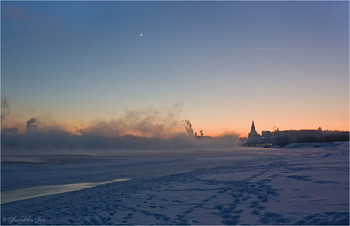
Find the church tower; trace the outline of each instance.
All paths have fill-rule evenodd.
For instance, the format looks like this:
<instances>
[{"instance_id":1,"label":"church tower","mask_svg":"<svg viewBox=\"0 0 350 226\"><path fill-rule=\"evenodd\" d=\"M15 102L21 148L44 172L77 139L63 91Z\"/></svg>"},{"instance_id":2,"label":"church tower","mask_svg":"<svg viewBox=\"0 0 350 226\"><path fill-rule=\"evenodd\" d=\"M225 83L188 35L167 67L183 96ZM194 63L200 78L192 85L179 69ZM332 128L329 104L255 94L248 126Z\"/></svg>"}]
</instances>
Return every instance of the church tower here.
<instances>
[{"instance_id":1,"label":"church tower","mask_svg":"<svg viewBox=\"0 0 350 226\"><path fill-rule=\"evenodd\" d=\"M248 133L248 138L259 138L260 136L257 132L255 128L254 120L253 122L252 120L251 130L249 134Z\"/></svg>"},{"instance_id":2,"label":"church tower","mask_svg":"<svg viewBox=\"0 0 350 226\"><path fill-rule=\"evenodd\" d=\"M251 130L250 134L251 133L257 133L255 129L254 121L252 121Z\"/></svg>"}]
</instances>

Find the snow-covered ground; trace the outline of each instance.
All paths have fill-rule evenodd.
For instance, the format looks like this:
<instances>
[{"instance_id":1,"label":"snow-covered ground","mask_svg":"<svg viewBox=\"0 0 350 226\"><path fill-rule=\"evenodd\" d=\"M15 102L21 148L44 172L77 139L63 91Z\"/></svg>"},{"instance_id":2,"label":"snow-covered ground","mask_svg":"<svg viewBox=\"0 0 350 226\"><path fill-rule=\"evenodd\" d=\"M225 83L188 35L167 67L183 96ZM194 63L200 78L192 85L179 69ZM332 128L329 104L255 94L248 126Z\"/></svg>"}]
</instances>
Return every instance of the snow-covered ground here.
<instances>
[{"instance_id":1,"label":"snow-covered ground","mask_svg":"<svg viewBox=\"0 0 350 226\"><path fill-rule=\"evenodd\" d=\"M349 144L340 142L320 144L295 144L282 148L250 148L240 147L224 150L135 151L121 151L72 155L2 155L1 182L2 187L1 224L8 224L203 224L344 224L349 225ZM38 190L42 189L42 195L30 197ZM79 188L71 190L62 190L73 185ZM13 199L18 194L19 199Z\"/></svg>"}]
</instances>

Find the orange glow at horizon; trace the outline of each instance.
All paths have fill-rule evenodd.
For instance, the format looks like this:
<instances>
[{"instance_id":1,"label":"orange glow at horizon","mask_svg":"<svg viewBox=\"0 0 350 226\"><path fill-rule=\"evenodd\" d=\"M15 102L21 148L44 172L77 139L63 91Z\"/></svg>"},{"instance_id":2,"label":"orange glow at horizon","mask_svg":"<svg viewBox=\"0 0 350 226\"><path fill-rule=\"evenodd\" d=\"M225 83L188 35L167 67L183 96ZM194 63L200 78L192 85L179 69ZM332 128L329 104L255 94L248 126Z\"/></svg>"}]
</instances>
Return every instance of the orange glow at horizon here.
<instances>
[{"instance_id":1,"label":"orange glow at horizon","mask_svg":"<svg viewBox=\"0 0 350 226\"><path fill-rule=\"evenodd\" d=\"M254 120L256 129L259 134L263 131L273 131L278 128L280 130L318 129L320 127L324 130L332 130L349 131L349 120L348 115L344 114L337 117L332 117L332 120L324 121L321 117L305 118L300 117L288 120L283 119L282 117L273 119L267 117L266 121L261 115L258 117L250 117L253 119L246 119L249 117L243 117L238 121L222 119L214 121L208 120L202 116L204 118L198 118L191 120L194 132L198 134L200 130L203 130L205 136L237 135L240 137L246 137L250 131L252 121ZM53 117L48 120L41 118L39 114L37 118L39 122L39 128L56 128L74 134L78 135L77 128L80 129L88 128L92 121L93 120L87 120L88 117L79 120L79 119L72 117ZM19 118L12 117L11 119L2 121L2 128L9 128L14 127L18 128L19 133L25 133L26 129L25 127L26 121L32 118L27 115ZM186 133L184 126L182 131L180 127L180 132Z\"/></svg>"}]
</instances>

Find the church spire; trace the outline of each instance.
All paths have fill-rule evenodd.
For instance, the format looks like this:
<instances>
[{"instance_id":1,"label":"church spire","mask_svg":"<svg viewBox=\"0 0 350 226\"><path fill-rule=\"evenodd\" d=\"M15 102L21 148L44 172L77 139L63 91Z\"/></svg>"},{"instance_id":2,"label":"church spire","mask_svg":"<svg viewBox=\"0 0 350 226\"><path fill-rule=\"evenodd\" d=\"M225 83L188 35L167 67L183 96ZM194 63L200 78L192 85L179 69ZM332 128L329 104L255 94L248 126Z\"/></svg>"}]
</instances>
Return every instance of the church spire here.
<instances>
[{"instance_id":1,"label":"church spire","mask_svg":"<svg viewBox=\"0 0 350 226\"><path fill-rule=\"evenodd\" d=\"M252 121L251 130L249 134L248 133L248 138L255 138L253 137L257 138L255 137L260 136L259 134L258 136L257 130L256 132L254 121Z\"/></svg>"},{"instance_id":2,"label":"church spire","mask_svg":"<svg viewBox=\"0 0 350 226\"><path fill-rule=\"evenodd\" d=\"M255 121L252 121L251 132L252 134L252 132L255 133L256 133L254 122Z\"/></svg>"}]
</instances>

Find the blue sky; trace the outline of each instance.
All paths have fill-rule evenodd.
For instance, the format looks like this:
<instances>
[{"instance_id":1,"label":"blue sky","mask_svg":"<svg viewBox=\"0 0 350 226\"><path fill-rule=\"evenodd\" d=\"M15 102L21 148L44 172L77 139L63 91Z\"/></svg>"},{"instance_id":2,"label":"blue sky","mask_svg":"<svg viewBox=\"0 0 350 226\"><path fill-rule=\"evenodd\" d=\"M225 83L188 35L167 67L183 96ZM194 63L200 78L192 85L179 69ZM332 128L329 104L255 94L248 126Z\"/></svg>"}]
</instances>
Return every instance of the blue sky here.
<instances>
[{"instance_id":1,"label":"blue sky","mask_svg":"<svg viewBox=\"0 0 350 226\"><path fill-rule=\"evenodd\" d=\"M349 11L348 2L2 2L2 96L8 99L11 105L12 121L48 114L57 121L75 125L99 117L109 118L116 117L127 109L142 109L151 106L158 108L179 103L183 106L183 116L211 134L232 130L245 133L249 128L251 120L256 120L257 130L270 129L275 126L285 129L311 128L348 129L349 49Z\"/></svg>"}]
</instances>

